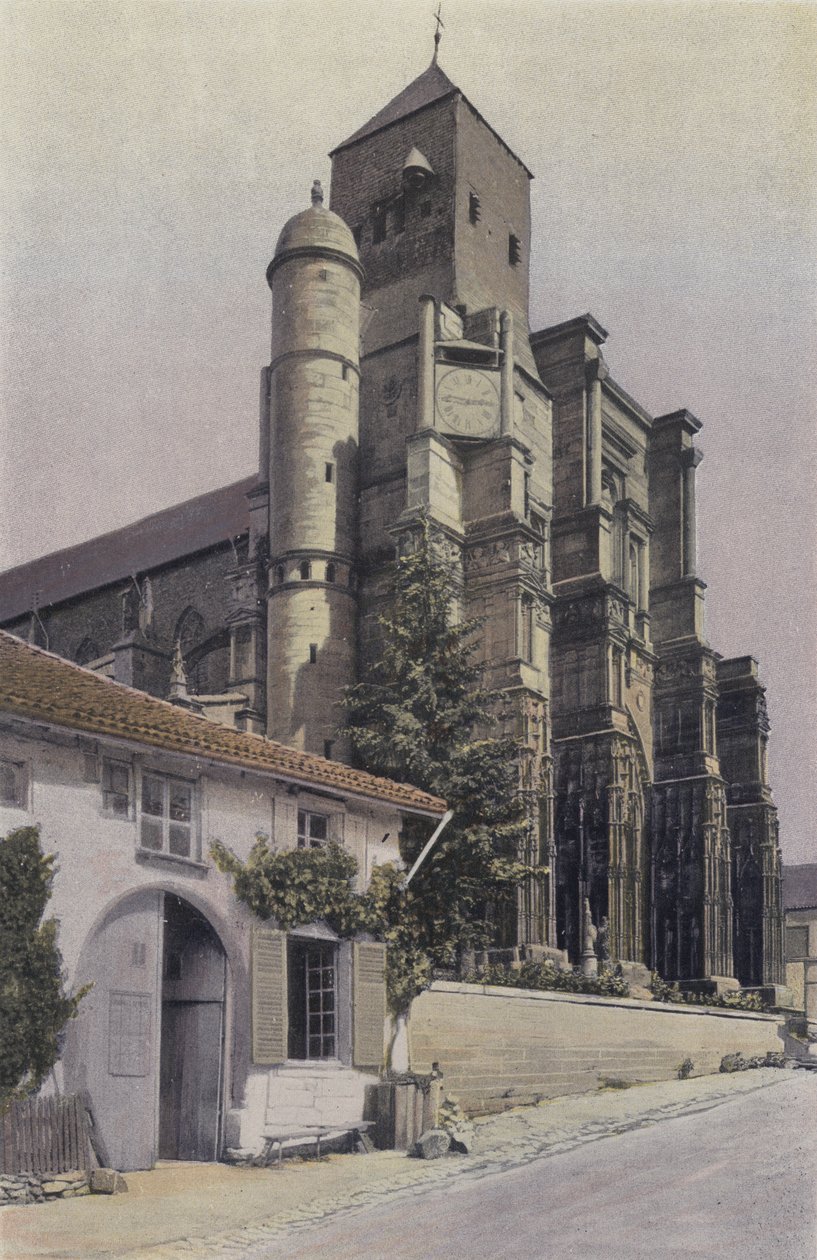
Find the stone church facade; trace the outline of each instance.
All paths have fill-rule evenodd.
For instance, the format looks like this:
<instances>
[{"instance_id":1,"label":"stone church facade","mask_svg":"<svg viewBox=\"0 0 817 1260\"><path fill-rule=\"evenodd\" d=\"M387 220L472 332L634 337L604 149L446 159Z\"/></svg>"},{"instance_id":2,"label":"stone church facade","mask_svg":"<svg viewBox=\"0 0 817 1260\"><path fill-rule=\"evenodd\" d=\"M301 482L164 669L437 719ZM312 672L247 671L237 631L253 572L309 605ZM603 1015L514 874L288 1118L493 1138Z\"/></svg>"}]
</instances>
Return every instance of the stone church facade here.
<instances>
[{"instance_id":1,"label":"stone church facade","mask_svg":"<svg viewBox=\"0 0 817 1260\"><path fill-rule=\"evenodd\" d=\"M777 817L768 782L766 697L751 656L724 661L703 636L704 592L695 555L695 489L700 421L684 409L652 417L614 381L602 352L607 333L590 314L536 332L529 329L530 172L435 62L332 155L331 209L315 186L310 207L285 224L267 273L273 301L271 362L261 373L260 463L257 475L102 537L0 575L0 625L51 650L160 697L185 689L206 716L333 759L348 759L337 702L341 689L366 673L395 553L413 547L425 518L464 613L485 619L481 646L487 681L510 699L529 823L525 860L550 870L522 894L500 943L559 947L578 959L584 898L597 925L607 917L611 956L648 965L670 980L772 985L784 982Z\"/></svg>"}]
</instances>

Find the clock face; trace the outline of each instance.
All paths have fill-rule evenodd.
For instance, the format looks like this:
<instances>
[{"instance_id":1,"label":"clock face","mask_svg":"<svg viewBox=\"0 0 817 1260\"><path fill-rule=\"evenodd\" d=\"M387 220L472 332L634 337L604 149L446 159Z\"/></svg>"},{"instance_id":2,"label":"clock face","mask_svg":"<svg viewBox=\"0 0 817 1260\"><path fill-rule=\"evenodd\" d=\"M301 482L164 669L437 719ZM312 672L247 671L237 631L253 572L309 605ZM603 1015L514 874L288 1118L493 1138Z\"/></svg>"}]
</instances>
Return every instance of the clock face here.
<instances>
[{"instance_id":1,"label":"clock face","mask_svg":"<svg viewBox=\"0 0 817 1260\"><path fill-rule=\"evenodd\" d=\"M453 368L439 375L436 387L436 402L439 427L465 437L484 438L494 436L497 430L499 411L499 394L492 378L487 373L469 368Z\"/></svg>"}]
</instances>

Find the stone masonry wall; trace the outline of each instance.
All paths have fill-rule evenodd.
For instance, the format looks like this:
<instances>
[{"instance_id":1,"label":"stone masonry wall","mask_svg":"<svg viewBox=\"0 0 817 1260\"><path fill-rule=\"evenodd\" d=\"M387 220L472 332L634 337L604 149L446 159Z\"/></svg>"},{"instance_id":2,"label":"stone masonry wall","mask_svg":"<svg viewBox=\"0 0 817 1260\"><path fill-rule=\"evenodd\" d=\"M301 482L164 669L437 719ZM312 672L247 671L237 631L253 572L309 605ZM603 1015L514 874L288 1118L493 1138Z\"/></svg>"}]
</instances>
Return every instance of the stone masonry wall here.
<instances>
[{"instance_id":1,"label":"stone masonry wall","mask_svg":"<svg viewBox=\"0 0 817 1260\"><path fill-rule=\"evenodd\" d=\"M32 1203L49 1202L55 1199L76 1197L90 1194L89 1175L86 1171L71 1171L63 1173L29 1173L0 1175L0 1206L19 1206Z\"/></svg>"},{"instance_id":2,"label":"stone masonry wall","mask_svg":"<svg viewBox=\"0 0 817 1260\"><path fill-rule=\"evenodd\" d=\"M704 1008L694 1009L633 1000L520 990L447 982L437 982L413 1002L408 1027L411 1071L426 1074L437 1061L443 1071L446 1090L456 1095L464 1109L473 1115L496 1112L555 1096L596 1090L609 1081L633 1083L674 1078L686 1057L694 1060L693 1076L717 1072L723 1055L739 1051L748 1056L784 1049L776 1016Z\"/></svg>"}]
</instances>

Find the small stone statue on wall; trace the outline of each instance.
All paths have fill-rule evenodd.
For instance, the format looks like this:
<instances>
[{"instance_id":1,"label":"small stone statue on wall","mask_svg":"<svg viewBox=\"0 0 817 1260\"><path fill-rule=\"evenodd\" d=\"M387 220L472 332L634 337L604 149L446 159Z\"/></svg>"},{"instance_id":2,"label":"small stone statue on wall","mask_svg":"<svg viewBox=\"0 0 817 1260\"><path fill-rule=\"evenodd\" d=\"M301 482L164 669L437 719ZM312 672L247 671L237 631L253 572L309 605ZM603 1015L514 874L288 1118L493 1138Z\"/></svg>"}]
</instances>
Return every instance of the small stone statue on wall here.
<instances>
[{"instance_id":1,"label":"small stone statue on wall","mask_svg":"<svg viewBox=\"0 0 817 1260\"><path fill-rule=\"evenodd\" d=\"M582 974L587 977L595 977L598 973L598 961L596 953L596 943L598 932L593 921L588 897L583 900L583 924L582 937L583 941L582 958Z\"/></svg>"}]
</instances>

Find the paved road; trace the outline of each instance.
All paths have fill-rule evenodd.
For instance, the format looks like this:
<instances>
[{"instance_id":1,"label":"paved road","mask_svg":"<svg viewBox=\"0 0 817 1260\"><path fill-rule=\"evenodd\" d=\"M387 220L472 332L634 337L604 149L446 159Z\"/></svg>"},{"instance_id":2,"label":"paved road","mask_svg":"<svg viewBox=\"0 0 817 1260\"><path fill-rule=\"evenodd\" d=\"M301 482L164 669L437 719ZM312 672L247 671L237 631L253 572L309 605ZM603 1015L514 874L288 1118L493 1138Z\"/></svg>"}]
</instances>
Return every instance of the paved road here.
<instances>
[{"instance_id":1,"label":"paved road","mask_svg":"<svg viewBox=\"0 0 817 1260\"><path fill-rule=\"evenodd\" d=\"M449 1184L438 1190L415 1189L381 1205L337 1214L321 1224L290 1230L282 1240L243 1252L248 1260L311 1260L324 1255L340 1260L479 1260L697 1260L817 1260L817 1092L814 1075L804 1073L775 1087L731 1099L707 1110L589 1144L568 1153L537 1158L522 1168Z\"/></svg>"}]
</instances>

